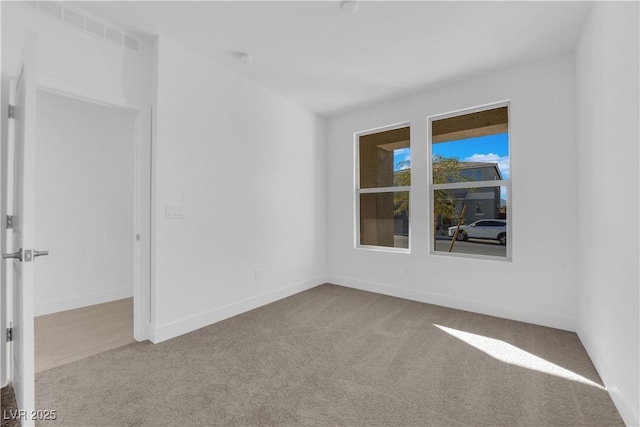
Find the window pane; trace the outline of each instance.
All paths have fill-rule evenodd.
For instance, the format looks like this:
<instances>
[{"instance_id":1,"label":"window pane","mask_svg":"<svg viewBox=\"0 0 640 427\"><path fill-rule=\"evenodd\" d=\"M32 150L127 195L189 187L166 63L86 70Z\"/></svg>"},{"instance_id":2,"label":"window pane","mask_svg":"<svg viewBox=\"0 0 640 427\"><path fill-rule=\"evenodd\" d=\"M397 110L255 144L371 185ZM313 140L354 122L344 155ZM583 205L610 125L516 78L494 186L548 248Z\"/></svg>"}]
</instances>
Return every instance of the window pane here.
<instances>
[{"instance_id":1,"label":"window pane","mask_svg":"<svg viewBox=\"0 0 640 427\"><path fill-rule=\"evenodd\" d=\"M359 150L360 188L375 188L410 185L410 127L405 127L359 137Z\"/></svg>"},{"instance_id":2,"label":"window pane","mask_svg":"<svg viewBox=\"0 0 640 427\"><path fill-rule=\"evenodd\" d=\"M507 189L503 185L494 187L472 187L460 189L433 190L434 204L434 232L435 239L434 246L436 251L473 254L506 257L507 234Z\"/></svg>"},{"instance_id":3,"label":"window pane","mask_svg":"<svg viewBox=\"0 0 640 427\"><path fill-rule=\"evenodd\" d=\"M505 180L509 178L508 133L439 143L433 145L432 151L433 155L432 161L433 183L438 184L458 182Z\"/></svg>"},{"instance_id":4,"label":"window pane","mask_svg":"<svg viewBox=\"0 0 640 427\"><path fill-rule=\"evenodd\" d=\"M509 161L509 145L507 107L494 109L438 120L432 121L432 161L433 183L440 184L456 182L505 180L509 179L510 172Z\"/></svg>"},{"instance_id":5,"label":"window pane","mask_svg":"<svg viewBox=\"0 0 640 427\"><path fill-rule=\"evenodd\" d=\"M369 193L360 195L360 244L364 245L403 248L408 248L409 232L409 192Z\"/></svg>"}]
</instances>

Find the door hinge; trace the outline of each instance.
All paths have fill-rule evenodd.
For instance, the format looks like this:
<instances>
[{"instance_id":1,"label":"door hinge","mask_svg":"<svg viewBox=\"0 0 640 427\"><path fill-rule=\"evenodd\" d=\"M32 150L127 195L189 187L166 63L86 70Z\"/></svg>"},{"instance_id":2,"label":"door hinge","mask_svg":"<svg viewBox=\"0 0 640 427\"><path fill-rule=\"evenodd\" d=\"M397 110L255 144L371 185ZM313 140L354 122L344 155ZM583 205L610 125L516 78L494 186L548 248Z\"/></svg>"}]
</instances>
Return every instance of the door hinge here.
<instances>
[{"instance_id":1,"label":"door hinge","mask_svg":"<svg viewBox=\"0 0 640 427\"><path fill-rule=\"evenodd\" d=\"M13 340L13 332L12 334L13 328L6 328L6 342L12 342Z\"/></svg>"},{"instance_id":2,"label":"door hinge","mask_svg":"<svg viewBox=\"0 0 640 427\"><path fill-rule=\"evenodd\" d=\"M13 215L6 215L6 228L9 229L13 229Z\"/></svg>"},{"instance_id":3,"label":"door hinge","mask_svg":"<svg viewBox=\"0 0 640 427\"><path fill-rule=\"evenodd\" d=\"M8 106L8 118L11 119L15 119L15 106L10 104Z\"/></svg>"}]
</instances>

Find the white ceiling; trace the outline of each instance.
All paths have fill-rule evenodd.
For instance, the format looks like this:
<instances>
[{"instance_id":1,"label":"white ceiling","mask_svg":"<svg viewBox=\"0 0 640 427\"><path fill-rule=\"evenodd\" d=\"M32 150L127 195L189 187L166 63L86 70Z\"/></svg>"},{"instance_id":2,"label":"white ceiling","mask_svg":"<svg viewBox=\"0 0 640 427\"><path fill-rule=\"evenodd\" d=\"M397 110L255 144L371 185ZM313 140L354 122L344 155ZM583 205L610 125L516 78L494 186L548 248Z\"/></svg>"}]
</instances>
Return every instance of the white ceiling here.
<instances>
[{"instance_id":1,"label":"white ceiling","mask_svg":"<svg viewBox=\"0 0 640 427\"><path fill-rule=\"evenodd\" d=\"M361 1L355 14L342 13L337 1L238 1L232 2L210 1L104 1L100 2L72 2L97 16L136 32L164 36L189 49L197 52L261 85L293 100L322 115L329 116L384 99L431 87L472 75L574 51L590 7L589 2L503 2ZM237 60L233 52L248 52L254 59L249 67Z\"/></svg>"}]
</instances>

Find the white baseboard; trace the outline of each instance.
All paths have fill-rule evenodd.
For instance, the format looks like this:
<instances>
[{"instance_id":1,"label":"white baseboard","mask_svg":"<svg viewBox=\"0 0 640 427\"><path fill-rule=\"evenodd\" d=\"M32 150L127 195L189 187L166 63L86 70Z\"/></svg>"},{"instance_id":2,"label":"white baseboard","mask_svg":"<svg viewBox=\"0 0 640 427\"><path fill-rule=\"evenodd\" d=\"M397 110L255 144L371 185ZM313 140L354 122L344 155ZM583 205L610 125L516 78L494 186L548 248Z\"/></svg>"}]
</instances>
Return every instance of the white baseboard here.
<instances>
[{"instance_id":1,"label":"white baseboard","mask_svg":"<svg viewBox=\"0 0 640 427\"><path fill-rule=\"evenodd\" d=\"M150 341L156 344L229 318L257 308L270 303L326 283L327 276L317 276L317 277L259 295L184 319L174 322L156 327L151 329Z\"/></svg>"},{"instance_id":2,"label":"white baseboard","mask_svg":"<svg viewBox=\"0 0 640 427\"><path fill-rule=\"evenodd\" d=\"M331 275L327 277L327 282L338 285L376 293L462 310L544 326L571 331L576 331L576 319L570 317L554 314L477 301L458 297L408 289L380 283L359 280L340 276Z\"/></svg>"},{"instance_id":3,"label":"white baseboard","mask_svg":"<svg viewBox=\"0 0 640 427\"><path fill-rule=\"evenodd\" d=\"M59 312L108 302L131 297L133 296L133 288L121 288L102 292L84 295L45 301L34 305L35 316L39 316Z\"/></svg>"},{"instance_id":4,"label":"white baseboard","mask_svg":"<svg viewBox=\"0 0 640 427\"><path fill-rule=\"evenodd\" d=\"M633 402L629 402L623 391L620 390L617 379L600 353L597 349L597 347L586 333L579 328L578 335L581 341L593 363L616 407L626 425L630 427L635 426L640 426L640 408L634 407Z\"/></svg>"}]
</instances>

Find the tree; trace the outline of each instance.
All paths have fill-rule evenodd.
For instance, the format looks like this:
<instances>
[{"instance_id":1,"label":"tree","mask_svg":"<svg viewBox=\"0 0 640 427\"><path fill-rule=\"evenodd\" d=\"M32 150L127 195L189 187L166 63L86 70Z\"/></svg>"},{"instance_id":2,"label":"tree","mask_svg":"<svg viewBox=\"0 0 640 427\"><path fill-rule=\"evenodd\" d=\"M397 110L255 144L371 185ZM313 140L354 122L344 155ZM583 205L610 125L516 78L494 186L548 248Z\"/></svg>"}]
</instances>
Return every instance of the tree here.
<instances>
[{"instance_id":1,"label":"tree","mask_svg":"<svg viewBox=\"0 0 640 427\"><path fill-rule=\"evenodd\" d=\"M438 155L434 155L432 163L433 177L433 184L439 184L468 181L470 179L460 174L460 161L456 158L445 157ZM451 190L434 190L434 224L439 214L444 218L453 218L457 217L455 195Z\"/></svg>"},{"instance_id":2,"label":"tree","mask_svg":"<svg viewBox=\"0 0 640 427\"><path fill-rule=\"evenodd\" d=\"M434 155L432 164L434 184L469 181L469 179L460 174L461 165L457 158L449 158L438 155ZM457 216L455 198L452 190L434 190L434 220L440 215L445 218L454 218ZM399 169L394 175L394 186L410 186L411 182L410 169L410 160L406 160L396 164ZM409 214L408 206L409 202L407 192L398 192L394 194L394 214L399 215L403 213Z\"/></svg>"}]
</instances>

